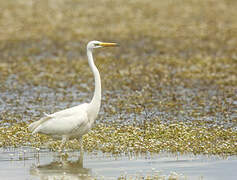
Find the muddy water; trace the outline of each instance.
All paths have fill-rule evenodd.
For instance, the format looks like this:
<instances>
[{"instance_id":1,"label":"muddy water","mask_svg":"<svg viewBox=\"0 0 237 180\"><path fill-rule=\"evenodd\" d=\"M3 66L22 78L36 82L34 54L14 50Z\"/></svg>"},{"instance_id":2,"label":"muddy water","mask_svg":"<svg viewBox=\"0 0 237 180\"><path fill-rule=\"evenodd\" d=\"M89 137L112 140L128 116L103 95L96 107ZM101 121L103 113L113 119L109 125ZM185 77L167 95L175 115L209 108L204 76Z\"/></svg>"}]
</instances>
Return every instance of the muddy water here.
<instances>
[{"instance_id":1,"label":"muddy water","mask_svg":"<svg viewBox=\"0 0 237 180\"><path fill-rule=\"evenodd\" d=\"M236 167L237 165L237 157L233 156L226 158L215 156L206 156L200 155L196 156L189 154L184 155L164 153L158 154L134 155L135 154L117 156L113 156L110 154L104 154L99 152L89 153L84 153L83 158L79 152L67 152L68 157L64 156L60 153L50 152L47 150L41 150L39 151L25 147L17 149L1 149L0 162L0 169L1 179L80 179L116 179L119 177L135 178L140 177L154 176L167 178L172 175L177 177L180 179L232 179L236 179L237 175Z\"/></svg>"}]
</instances>

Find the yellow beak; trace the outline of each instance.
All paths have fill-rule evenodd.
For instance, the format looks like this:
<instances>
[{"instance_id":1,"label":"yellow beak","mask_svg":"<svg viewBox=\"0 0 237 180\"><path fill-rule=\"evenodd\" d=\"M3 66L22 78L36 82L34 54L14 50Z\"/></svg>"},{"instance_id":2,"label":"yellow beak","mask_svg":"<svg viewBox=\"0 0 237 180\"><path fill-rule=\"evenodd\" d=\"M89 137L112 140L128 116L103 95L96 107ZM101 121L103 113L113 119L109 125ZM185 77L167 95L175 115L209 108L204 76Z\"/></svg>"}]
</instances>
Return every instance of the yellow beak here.
<instances>
[{"instance_id":1,"label":"yellow beak","mask_svg":"<svg viewBox=\"0 0 237 180\"><path fill-rule=\"evenodd\" d=\"M108 43L105 42L98 44L103 47L109 47L120 46L116 43Z\"/></svg>"}]
</instances>

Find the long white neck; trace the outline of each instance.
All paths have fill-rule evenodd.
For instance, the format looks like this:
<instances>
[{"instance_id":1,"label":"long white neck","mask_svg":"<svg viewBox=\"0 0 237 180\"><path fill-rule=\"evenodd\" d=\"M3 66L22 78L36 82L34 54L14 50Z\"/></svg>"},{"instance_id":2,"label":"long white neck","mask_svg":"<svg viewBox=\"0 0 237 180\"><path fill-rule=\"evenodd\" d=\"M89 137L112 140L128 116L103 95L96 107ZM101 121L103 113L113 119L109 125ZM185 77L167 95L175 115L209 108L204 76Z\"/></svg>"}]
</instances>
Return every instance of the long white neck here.
<instances>
[{"instance_id":1,"label":"long white neck","mask_svg":"<svg viewBox=\"0 0 237 180\"><path fill-rule=\"evenodd\" d=\"M94 63L91 49L87 49L88 62L91 69L93 73L94 77L95 85L94 94L92 99L90 103L89 102L89 107L88 111L90 118L94 121L99 111L101 103L101 81L99 72L97 68Z\"/></svg>"}]
</instances>

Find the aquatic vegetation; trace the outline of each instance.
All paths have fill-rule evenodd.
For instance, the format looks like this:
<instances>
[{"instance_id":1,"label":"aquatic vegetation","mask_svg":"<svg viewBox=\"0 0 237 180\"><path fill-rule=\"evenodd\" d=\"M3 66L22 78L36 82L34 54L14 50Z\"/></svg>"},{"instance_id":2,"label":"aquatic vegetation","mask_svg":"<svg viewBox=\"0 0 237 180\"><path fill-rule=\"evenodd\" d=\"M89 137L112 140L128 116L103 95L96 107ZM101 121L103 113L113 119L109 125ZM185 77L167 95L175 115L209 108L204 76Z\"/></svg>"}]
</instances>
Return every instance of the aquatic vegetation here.
<instances>
[{"instance_id":1,"label":"aquatic vegetation","mask_svg":"<svg viewBox=\"0 0 237 180\"><path fill-rule=\"evenodd\" d=\"M184 180L188 178L186 177L181 174L179 174L175 172L171 172L170 175L163 175L159 172L156 172L150 175L145 176L141 176L137 175L136 178L137 179L152 180L167 180L165 179L170 180ZM131 177L127 175L122 175L117 179L120 180L126 180L133 179L136 177L131 176Z\"/></svg>"},{"instance_id":2,"label":"aquatic vegetation","mask_svg":"<svg viewBox=\"0 0 237 180\"><path fill-rule=\"evenodd\" d=\"M230 129L225 129L219 126L213 127L201 126L203 125L197 123L189 124L179 123L165 124L161 123L157 120L155 120L151 123L145 123L144 125L136 126L129 125L127 126L98 124L93 130L83 137L83 143L85 150L90 151L98 150L103 152L107 152L115 154L125 153L145 153L149 152L154 153L158 153L162 151L172 152L200 154L237 155L236 140L237 136L237 132ZM15 123L11 125L1 126L0 131L0 147L8 147L31 146L38 148L48 148L54 151L61 150L61 141L54 141L47 136L38 134L34 135L28 132L26 123ZM66 144L65 148L69 150L75 150L79 149L79 144L75 139Z\"/></svg>"},{"instance_id":3,"label":"aquatic vegetation","mask_svg":"<svg viewBox=\"0 0 237 180\"><path fill-rule=\"evenodd\" d=\"M55 141L47 136L38 134L32 135L27 128L29 123L40 119L44 112L51 113L89 101L93 91L93 76L89 71L85 49L86 43L91 40L97 40L118 42L120 47L109 52L97 51L95 62L101 73L103 90L101 110L95 126L88 134L83 137L83 143L87 152L100 151L107 153L135 155L141 153L150 154L166 151L174 153L213 154L226 156L237 155L237 118L236 109L237 101L236 97L237 91L237 0L231 0L187 0L179 1L145 0L128 1L94 0L81 1L69 0L45 0L37 1L21 0L19 1L0 1L0 146L4 149L10 147L33 147L37 150L45 148L55 151L61 151L60 141ZM182 175L173 173L165 177L155 172L144 176L138 175L137 179L182 179ZM79 144L75 139L66 143L65 149L75 151L79 150ZM126 174L118 179L130 179ZM16 160L24 160L24 153Z\"/></svg>"},{"instance_id":4,"label":"aquatic vegetation","mask_svg":"<svg viewBox=\"0 0 237 180\"><path fill-rule=\"evenodd\" d=\"M172 152L186 152L214 154L236 154L236 134L237 118L236 114L237 58L236 4L235 0L213 2L212 0L199 1L193 0L179 2L143 0L129 1L123 0L119 1L102 0L98 6L94 9L95 0L81 1L68 0L52 1L32 1L23 0L19 1L1 1L0 32L0 119L1 123L0 142L0 147L17 146L24 145L38 147L46 147L57 151L59 142L53 142L46 136L29 134L26 128L26 124L36 120L43 116L43 112L50 113L70 107L89 100L92 90L93 78L89 71L86 59L85 44L90 40L95 39L120 42L121 47L105 54L98 50L95 61L102 75L103 96L100 116L94 129L84 137L84 143L88 151L95 149L113 153L128 152L159 152L164 150ZM78 144L73 141L67 144L67 148L78 149Z\"/></svg>"}]
</instances>

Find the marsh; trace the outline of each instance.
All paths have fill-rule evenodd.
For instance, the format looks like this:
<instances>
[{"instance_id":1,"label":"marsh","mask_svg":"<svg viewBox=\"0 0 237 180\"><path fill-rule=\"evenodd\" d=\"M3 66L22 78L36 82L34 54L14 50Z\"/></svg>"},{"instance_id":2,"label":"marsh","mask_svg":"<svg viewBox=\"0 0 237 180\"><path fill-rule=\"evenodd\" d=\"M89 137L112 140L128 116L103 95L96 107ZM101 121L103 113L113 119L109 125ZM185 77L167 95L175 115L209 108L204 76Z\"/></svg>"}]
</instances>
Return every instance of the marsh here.
<instances>
[{"instance_id":1,"label":"marsh","mask_svg":"<svg viewBox=\"0 0 237 180\"><path fill-rule=\"evenodd\" d=\"M61 141L53 141L50 137L42 135L31 135L27 129L28 124L37 120L44 116L44 112L48 114L74 106L84 102L89 102L93 94L93 76L88 67L85 47L88 41L96 39L111 42L118 42L121 47L109 51L99 50L95 52L96 64L101 74L101 82L103 87L101 109L93 130L83 137L83 142L87 155L84 161L84 168L89 168L86 163L88 157L94 153L108 153L112 156L134 154L141 154L145 159L150 152L158 155L155 159L159 161L158 154L162 152L181 154L190 153L196 155L204 154L209 156L216 155L232 160L237 154L236 142L237 136L236 128L237 120L236 104L237 82L237 33L236 29L237 23L236 1L232 0L215 2L211 0L155 1L148 0L124 1L116 1L104 0L98 2L94 0L82 1L69 0L15 1L0 1L0 124L0 146L11 154L9 148L35 148L57 153ZM79 145L73 141L69 141L66 145L67 150L77 152ZM159 165L158 170L162 171L165 167ZM134 174L140 171L135 169L130 173ZM19 151L12 157L17 159ZM201 172L199 177L206 174ZM13 161L15 165L19 161ZM0 164L5 163L2 159ZM51 157L50 152L47 156Z\"/></svg>"}]
</instances>

